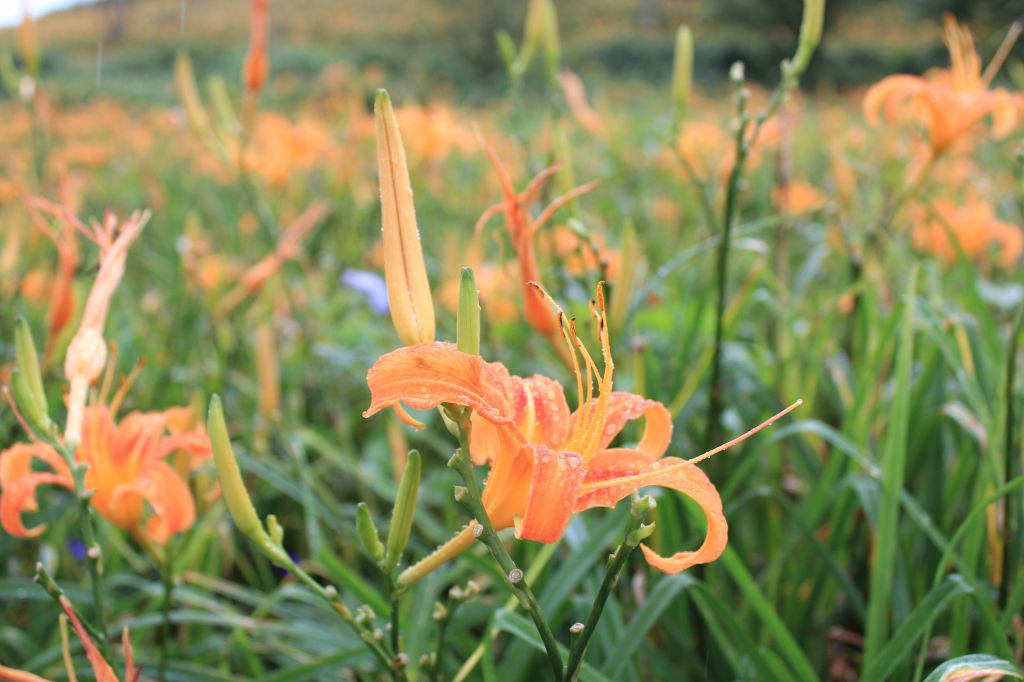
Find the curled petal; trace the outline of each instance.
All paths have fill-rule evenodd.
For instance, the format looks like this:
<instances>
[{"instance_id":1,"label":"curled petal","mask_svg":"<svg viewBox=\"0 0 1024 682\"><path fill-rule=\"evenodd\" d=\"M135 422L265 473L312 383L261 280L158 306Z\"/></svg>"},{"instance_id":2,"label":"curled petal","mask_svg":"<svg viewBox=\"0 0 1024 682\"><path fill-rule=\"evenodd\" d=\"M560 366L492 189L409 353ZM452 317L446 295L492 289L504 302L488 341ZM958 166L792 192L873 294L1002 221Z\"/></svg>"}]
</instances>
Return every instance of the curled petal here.
<instances>
[{"instance_id":1,"label":"curled petal","mask_svg":"<svg viewBox=\"0 0 1024 682\"><path fill-rule=\"evenodd\" d=\"M1001 139L1013 131L1017 123L1018 109L1024 110L1024 98L1001 89L992 92L992 114L993 128L992 133L994 138Z\"/></svg>"},{"instance_id":2,"label":"curled petal","mask_svg":"<svg viewBox=\"0 0 1024 682\"><path fill-rule=\"evenodd\" d=\"M610 450L599 453L592 461L575 507L577 512L597 506L612 507L622 498L641 487L655 485L674 489L688 496L701 506L707 521L707 532L702 545L695 551L683 551L663 558L645 545L641 548L649 564L666 573L678 573L694 565L708 563L718 558L726 546L728 535L728 526L722 510L722 502L717 490L701 469L679 458L671 457L651 462L644 453L625 450Z\"/></svg>"},{"instance_id":3,"label":"curled petal","mask_svg":"<svg viewBox=\"0 0 1024 682\"><path fill-rule=\"evenodd\" d=\"M431 342L402 348L382 356L368 372L367 380L371 393L371 405L362 415L368 417L388 407L395 407L401 417L400 402L416 409L430 409L445 403L453 403L470 407L477 414L495 424L504 424L512 421L512 410L504 391L508 371L499 363L488 363L478 356L459 352L453 343Z\"/></svg>"},{"instance_id":4,"label":"curled petal","mask_svg":"<svg viewBox=\"0 0 1024 682\"><path fill-rule=\"evenodd\" d=\"M918 94L928 84L925 80L917 76L903 75L893 75L883 79L871 87L864 96L863 107L865 116L871 125L878 125L880 119L879 114L880 110L885 119L890 120L894 117L895 109L901 102Z\"/></svg>"},{"instance_id":5,"label":"curled petal","mask_svg":"<svg viewBox=\"0 0 1024 682\"><path fill-rule=\"evenodd\" d=\"M599 444L601 450L606 449L611 442L622 430L629 421L643 417L645 421L644 433L635 450L645 454L651 460L660 458L668 447L673 429L671 414L661 403L638 395L625 392L613 392L610 397L605 425Z\"/></svg>"},{"instance_id":6,"label":"curled petal","mask_svg":"<svg viewBox=\"0 0 1024 682\"><path fill-rule=\"evenodd\" d=\"M517 538L549 543L557 541L564 531L574 511L574 505L587 473L587 468L579 454L572 452L557 451L540 444L533 449L534 460L531 485L522 519L515 522Z\"/></svg>"},{"instance_id":7,"label":"curled petal","mask_svg":"<svg viewBox=\"0 0 1024 682\"><path fill-rule=\"evenodd\" d=\"M46 463L52 468L54 472L70 478L71 474L65 461L51 446L45 443L38 442L34 443L19 443L0 453L0 489L4 489L19 479L31 473L31 463L34 458Z\"/></svg>"},{"instance_id":8,"label":"curled petal","mask_svg":"<svg viewBox=\"0 0 1024 682\"><path fill-rule=\"evenodd\" d=\"M499 454L491 455L490 470L483 490L482 501L492 522L497 529L512 527L516 516L521 514L526 507L533 479L534 465L533 449L522 440L511 427L492 427L500 438L497 442Z\"/></svg>"},{"instance_id":9,"label":"curled petal","mask_svg":"<svg viewBox=\"0 0 1024 682\"><path fill-rule=\"evenodd\" d=\"M35 498L36 489L41 485L51 484L60 485L73 490L74 484L70 477L55 473L38 472L28 474L14 481L9 485L5 486L0 501L0 521L5 531L12 535L20 537L34 537L39 535L45 530L46 526L41 524L32 528L26 528L21 517L23 512L37 509Z\"/></svg>"},{"instance_id":10,"label":"curled petal","mask_svg":"<svg viewBox=\"0 0 1024 682\"><path fill-rule=\"evenodd\" d=\"M187 485L170 466L163 462L156 462L138 478L132 482L119 487L112 496L111 504L116 507L120 501L133 494L139 494L149 505L152 512L146 524L145 533L154 541L160 544L165 544L171 535L185 530L191 526L195 519L195 508L192 496Z\"/></svg>"}]
</instances>

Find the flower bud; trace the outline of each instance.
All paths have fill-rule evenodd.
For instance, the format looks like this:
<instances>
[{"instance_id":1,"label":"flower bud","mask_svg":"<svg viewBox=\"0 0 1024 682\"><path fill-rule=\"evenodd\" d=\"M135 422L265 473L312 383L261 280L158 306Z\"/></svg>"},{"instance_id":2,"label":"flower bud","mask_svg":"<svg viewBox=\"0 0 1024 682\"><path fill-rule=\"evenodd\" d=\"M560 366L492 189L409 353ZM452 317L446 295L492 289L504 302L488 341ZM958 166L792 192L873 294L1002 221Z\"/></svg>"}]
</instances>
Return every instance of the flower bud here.
<instances>
[{"instance_id":1,"label":"flower bud","mask_svg":"<svg viewBox=\"0 0 1024 682\"><path fill-rule=\"evenodd\" d=\"M551 0L543 0L543 16L544 20L542 42L548 78L552 84L557 84L561 51L557 14L554 4Z\"/></svg>"},{"instance_id":2,"label":"flower bud","mask_svg":"<svg viewBox=\"0 0 1024 682\"><path fill-rule=\"evenodd\" d=\"M385 552L385 548L383 544L380 540L378 531L373 521L368 508L365 502L361 502L357 505L356 516L356 524L357 534L363 547L367 552L375 561L379 562L384 558Z\"/></svg>"},{"instance_id":3,"label":"flower bud","mask_svg":"<svg viewBox=\"0 0 1024 682\"><path fill-rule=\"evenodd\" d=\"M415 450L410 450L408 462L400 483L394 507L392 512L391 523L388 534L386 552L383 565L384 571L389 572L396 567L409 540L418 493L421 474L421 457L419 452Z\"/></svg>"},{"instance_id":4,"label":"flower bud","mask_svg":"<svg viewBox=\"0 0 1024 682\"><path fill-rule=\"evenodd\" d=\"M37 351L29 325L23 317L19 316L16 321L15 340L15 347L17 367L22 373L34 398L44 412L48 412L48 407L42 380Z\"/></svg>"},{"instance_id":5,"label":"flower bud","mask_svg":"<svg viewBox=\"0 0 1024 682\"><path fill-rule=\"evenodd\" d=\"M238 529L244 534L251 537L265 533L244 484L230 441L225 423L221 401L217 394L211 398L207 423L207 430L209 435L218 477L221 487L223 497Z\"/></svg>"},{"instance_id":6,"label":"flower bud","mask_svg":"<svg viewBox=\"0 0 1024 682\"><path fill-rule=\"evenodd\" d=\"M52 437L55 432L55 425L50 419L43 406L36 399L27 379L21 370L16 368L12 371L10 379L11 390L15 403L28 425L35 433Z\"/></svg>"},{"instance_id":7,"label":"flower bud","mask_svg":"<svg viewBox=\"0 0 1024 682\"><path fill-rule=\"evenodd\" d=\"M376 136L381 198L383 243L386 282L392 320L400 339L407 345L434 341L435 334L435 319L432 296L423 257L406 157L396 116L386 90L379 90L375 102Z\"/></svg>"},{"instance_id":8,"label":"flower bud","mask_svg":"<svg viewBox=\"0 0 1024 682\"><path fill-rule=\"evenodd\" d=\"M480 355L480 308L479 297L472 268L464 266L461 271L459 296L457 314L457 348L462 352L473 355Z\"/></svg>"},{"instance_id":9,"label":"flower bud","mask_svg":"<svg viewBox=\"0 0 1024 682\"><path fill-rule=\"evenodd\" d=\"M692 32L688 26L681 26L677 31L676 37L671 92L673 117L672 130L673 140L677 140L680 127L685 116L692 89L693 65L693 43Z\"/></svg>"},{"instance_id":10,"label":"flower bud","mask_svg":"<svg viewBox=\"0 0 1024 682\"><path fill-rule=\"evenodd\" d=\"M268 0L250 0L250 43L243 63L242 74L242 81L247 93L256 94L262 89L269 71L269 63L267 51Z\"/></svg>"}]
</instances>

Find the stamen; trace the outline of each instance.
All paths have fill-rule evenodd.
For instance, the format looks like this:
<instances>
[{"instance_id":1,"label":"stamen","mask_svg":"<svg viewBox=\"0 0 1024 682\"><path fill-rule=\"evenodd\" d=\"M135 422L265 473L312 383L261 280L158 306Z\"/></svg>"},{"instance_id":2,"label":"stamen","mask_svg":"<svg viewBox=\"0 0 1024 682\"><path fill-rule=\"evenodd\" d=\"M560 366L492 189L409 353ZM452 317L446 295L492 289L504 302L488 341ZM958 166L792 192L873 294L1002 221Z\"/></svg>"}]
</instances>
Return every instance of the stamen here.
<instances>
[{"instance_id":1,"label":"stamen","mask_svg":"<svg viewBox=\"0 0 1024 682\"><path fill-rule=\"evenodd\" d=\"M1016 20L1011 26L1008 32L994 56L986 68L981 78L983 84L987 87L991 82L1000 69L1013 48L1024 27L1024 23L1020 20Z\"/></svg>"},{"instance_id":2,"label":"stamen","mask_svg":"<svg viewBox=\"0 0 1024 682\"><path fill-rule=\"evenodd\" d=\"M791 412L802 404L802 400L798 400L786 408L747 432L715 448L696 457L666 467L662 467L636 475L612 479L583 485L580 491L582 495L613 485L618 486L625 484L639 488L646 484L645 482L662 476L666 473L700 462L728 449L751 437L767 427L772 425L775 421Z\"/></svg>"}]
</instances>

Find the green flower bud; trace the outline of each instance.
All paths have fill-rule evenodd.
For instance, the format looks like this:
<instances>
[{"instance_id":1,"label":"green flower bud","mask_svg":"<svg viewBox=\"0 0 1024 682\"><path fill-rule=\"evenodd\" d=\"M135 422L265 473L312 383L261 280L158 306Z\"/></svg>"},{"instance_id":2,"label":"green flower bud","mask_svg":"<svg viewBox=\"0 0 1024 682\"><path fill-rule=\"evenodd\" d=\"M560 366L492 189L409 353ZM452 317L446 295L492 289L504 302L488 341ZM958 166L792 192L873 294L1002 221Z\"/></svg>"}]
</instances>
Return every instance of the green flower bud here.
<instances>
[{"instance_id":1,"label":"green flower bud","mask_svg":"<svg viewBox=\"0 0 1024 682\"><path fill-rule=\"evenodd\" d=\"M464 266L461 271L460 287L457 314L457 347L460 351L473 355L480 355L480 310L479 297L472 268Z\"/></svg>"},{"instance_id":2,"label":"green flower bud","mask_svg":"<svg viewBox=\"0 0 1024 682\"><path fill-rule=\"evenodd\" d=\"M363 547L367 552L375 561L379 562L385 557L385 548L383 544L380 540L378 531L372 519L368 508L365 502L361 502L357 505L356 518L356 524L357 534Z\"/></svg>"},{"instance_id":3,"label":"green flower bud","mask_svg":"<svg viewBox=\"0 0 1024 682\"><path fill-rule=\"evenodd\" d=\"M421 474L421 456L417 450L410 450L408 462L400 483L392 515L383 567L386 572L393 570L397 565L408 542L415 510Z\"/></svg>"}]
</instances>

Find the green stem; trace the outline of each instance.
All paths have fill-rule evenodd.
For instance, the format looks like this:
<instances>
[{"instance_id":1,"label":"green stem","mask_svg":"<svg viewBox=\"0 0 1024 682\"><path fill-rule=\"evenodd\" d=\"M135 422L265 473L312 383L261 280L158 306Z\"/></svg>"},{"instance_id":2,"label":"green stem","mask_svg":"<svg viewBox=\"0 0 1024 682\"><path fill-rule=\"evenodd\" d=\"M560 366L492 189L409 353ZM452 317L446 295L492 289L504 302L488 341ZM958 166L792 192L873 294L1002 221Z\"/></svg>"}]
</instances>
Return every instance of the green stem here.
<instances>
[{"instance_id":1,"label":"green stem","mask_svg":"<svg viewBox=\"0 0 1024 682\"><path fill-rule=\"evenodd\" d=\"M48 573L42 563L40 562L36 564L36 573L33 580L44 589L63 610L63 605L60 600L67 597L64 592ZM79 620L88 634L100 647L105 659L109 661L106 650L103 647L103 637L97 628L88 620L78 613Z\"/></svg>"},{"instance_id":2,"label":"green stem","mask_svg":"<svg viewBox=\"0 0 1024 682\"><path fill-rule=\"evenodd\" d=\"M589 641L595 630L609 596L617 584L630 555L639 543L640 537L637 532L641 526L648 507L640 507L635 498L623 541L611 556L611 560L599 590L583 628L573 639L564 678L568 682L573 682L577 679Z\"/></svg>"},{"instance_id":3,"label":"green stem","mask_svg":"<svg viewBox=\"0 0 1024 682\"><path fill-rule=\"evenodd\" d=\"M465 486L457 491L456 498L467 510L475 520L474 535L479 534L479 540L484 543L505 574L506 583L532 618L544 645L554 677L555 682L561 682L563 678L563 665L557 642L534 594L525 580L523 570L518 568L501 541L483 505L480 490L469 455L469 415L463 411L461 419L454 420L459 424L460 447L448 462L448 466L458 472L464 480Z\"/></svg>"},{"instance_id":4,"label":"green stem","mask_svg":"<svg viewBox=\"0 0 1024 682\"><path fill-rule=\"evenodd\" d=\"M174 578L172 546L173 538L169 538L165 550L162 571L163 600L162 605L162 621L160 637L160 651L158 679L165 680L167 665L169 658L169 645L172 635L171 609L174 587Z\"/></svg>"}]
</instances>

